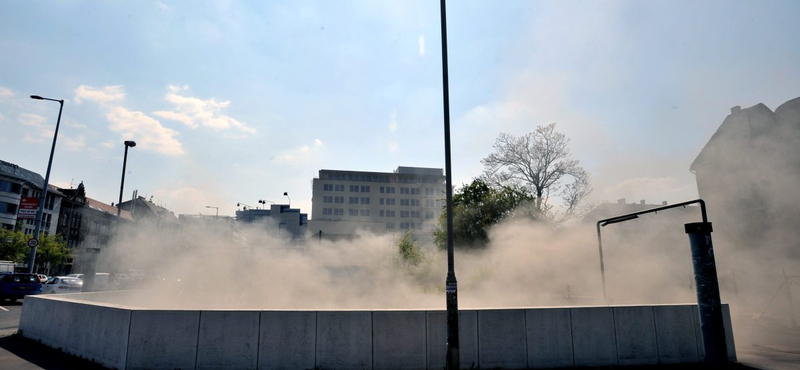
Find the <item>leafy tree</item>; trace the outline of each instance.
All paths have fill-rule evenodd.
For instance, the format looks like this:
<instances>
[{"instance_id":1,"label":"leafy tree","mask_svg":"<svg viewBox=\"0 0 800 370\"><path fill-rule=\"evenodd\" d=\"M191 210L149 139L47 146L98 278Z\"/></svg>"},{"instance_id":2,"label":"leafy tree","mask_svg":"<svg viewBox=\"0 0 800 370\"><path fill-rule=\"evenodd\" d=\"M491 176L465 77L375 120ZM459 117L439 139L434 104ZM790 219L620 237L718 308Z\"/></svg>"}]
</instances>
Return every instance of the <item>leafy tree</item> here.
<instances>
[{"instance_id":1,"label":"leafy tree","mask_svg":"<svg viewBox=\"0 0 800 370\"><path fill-rule=\"evenodd\" d=\"M580 165L578 160L570 159L569 140L564 134L556 131L556 123L543 126L539 126L531 133L518 137L503 132L496 140L493 153L481 161L484 166L483 179L491 185L518 187L529 191L535 198L533 210L539 217L559 222L569 219L577 215L591 190L590 175ZM562 198L564 208L556 212L550 203L551 197Z\"/></svg>"},{"instance_id":2,"label":"leafy tree","mask_svg":"<svg viewBox=\"0 0 800 370\"><path fill-rule=\"evenodd\" d=\"M37 248L36 255L35 264L40 267L53 267L61 264L70 256L70 252L63 238L59 235L47 235L41 234L39 240L39 244Z\"/></svg>"},{"instance_id":3,"label":"leafy tree","mask_svg":"<svg viewBox=\"0 0 800 370\"><path fill-rule=\"evenodd\" d=\"M398 248L398 252L401 263L412 265L417 265L424 259L418 243L414 235L409 228L407 229L401 238L397 240L396 244Z\"/></svg>"},{"instance_id":4,"label":"leafy tree","mask_svg":"<svg viewBox=\"0 0 800 370\"><path fill-rule=\"evenodd\" d=\"M14 230L0 229L0 260L6 260L13 261L17 263L22 263L26 261L30 250L26 243L27 243L28 238L22 231Z\"/></svg>"},{"instance_id":5,"label":"leafy tree","mask_svg":"<svg viewBox=\"0 0 800 370\"><path fill-rule=\"evenodd\" d=\"M453 245L462 248L484 248L488 242L488 232L490 228L508 217L520 216L535 217L535 213L530 213L530 207L525 207L535 199L524 188L509 186L494 188L481 179L474 179L473 182L458 189L453 196ZM446 211L440 215L438 227L434 230L434 241L440 249L445 249L447 240Z\"/></svg>"}]
</instances>

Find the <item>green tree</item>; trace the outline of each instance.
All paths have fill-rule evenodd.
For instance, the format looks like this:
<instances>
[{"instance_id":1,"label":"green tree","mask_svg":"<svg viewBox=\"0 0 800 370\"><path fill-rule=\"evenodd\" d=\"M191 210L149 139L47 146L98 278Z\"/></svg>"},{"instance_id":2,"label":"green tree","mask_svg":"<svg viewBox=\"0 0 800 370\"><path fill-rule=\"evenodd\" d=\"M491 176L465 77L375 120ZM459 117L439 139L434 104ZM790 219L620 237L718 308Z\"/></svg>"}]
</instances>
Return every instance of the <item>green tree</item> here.
<instances>
[{"instance_id":1,"label":"green tree","mask_svg":"<svg viewBox=\"0 0 800 370\"><path fill-rule=\"evenodd\" d=\"M59 235L40 235L39 242L36 253L35 266L42 268L52 268L63 263L70 255L70 251L66 244L65 240Z\"/></svg>"},{"instance_id":2,"label":"green tree","mask_svg":"<svg viewBox=\"0 0 800 370\"><path fill-rule=\"evenodd\" d=\"M453 238L454 246L461 248L481 248L487 246L489 229L506 218L521 216L536 219L537 215L530 206L534 198L525 188L510 186L493 187L481 179L474 179L471 183L458 189L453 196ZM439 249L445 249L447 240L446 209L440 215L438 226L434 231L434 240Z\"/></svg>"},{"instance_id":3,"label":"green tree","mask_svg":"<svg viewBox=\"0 0 800 370\"><path fill-rule=\"evenodd\" d=\"M494 147L495 151L481 161L484 166L483 180L495 186L511 186L525 189L535 197L534 210L539 216L558 222L565 221L581 213L586 199L591 190L590 175L580 165L578 160L572 159L568 146L569 140L564 134L556 131L556 123L543 126L539 126L531 133L518 137L503 133L497 138ZM559 198L562 202L561 209L555 210L550 202L551 198Z\"/></svg>"},{"instance_id":4,"label":"green tree","mask_svg":"<svg viewBox=\"0 0 800 370\"><path fill-rule=\"evenodd\" d=\"M398 249L398 253L400 260L403 264L413 265L414 266L419 264L424 259L417 239L410 229L407 229L401 238L396 241L396 245Z\"/></svg>"},{"instance_id":5,"label":"green tree","mask_svg":"<svg viewBox=\"0 0 800 370\"><path fill-rule=\"evenodd\" d=\"M27 245L28 236L21 231L15 230L0 229L0 260L6 260L13 261L17 263L24 263L27 259L29 252L29 248Z\"/></svg>"}]
</instances>

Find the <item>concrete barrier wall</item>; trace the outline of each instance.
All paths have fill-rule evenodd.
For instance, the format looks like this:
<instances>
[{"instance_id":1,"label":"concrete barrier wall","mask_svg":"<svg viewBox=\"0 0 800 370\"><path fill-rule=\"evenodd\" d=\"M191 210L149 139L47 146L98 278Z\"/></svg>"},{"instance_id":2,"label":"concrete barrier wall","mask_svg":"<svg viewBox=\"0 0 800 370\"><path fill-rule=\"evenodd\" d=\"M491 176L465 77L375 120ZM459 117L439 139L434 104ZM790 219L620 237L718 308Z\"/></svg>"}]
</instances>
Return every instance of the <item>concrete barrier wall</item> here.
<instances>
[{"instance_id":1,"label":"concrete barrier wall","mask_svg":"<svg viewBox=\"0 0 800 370\"><path fill-rule=\"evenodd\" d=\"M284 311L153 310L129 309L76 302L64 298L30 297L25 300L19 328L24 336L114 369L359 369L440 369L444 366L446 350L446 313L442 311ZM702 361L703 353L696 305L665 305L655 306L464 310L458 312L461 368L496 368L511 369L688 363ZM723 309L731 361L736 359L729 310L727 306Z\"/></svg>"}]
</instances>

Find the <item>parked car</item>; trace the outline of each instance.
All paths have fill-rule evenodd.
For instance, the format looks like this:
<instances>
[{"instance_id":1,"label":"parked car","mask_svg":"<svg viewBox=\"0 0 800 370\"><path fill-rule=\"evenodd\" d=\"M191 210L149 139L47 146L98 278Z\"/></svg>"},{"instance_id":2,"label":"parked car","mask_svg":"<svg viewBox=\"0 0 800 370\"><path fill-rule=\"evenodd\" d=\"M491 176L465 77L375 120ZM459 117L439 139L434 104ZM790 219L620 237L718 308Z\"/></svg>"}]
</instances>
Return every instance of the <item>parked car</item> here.
<instances>
[{"instance_id":1,"label":"parked car","mask_svg":"<svg viewBox=\"0 0 800 370\"><path fill-rule=\"evenodd\" d=\"M43 274L37 274L41 283L44 284L48 282L49 278L47 275Z\"/></svg>"},{"instance_id":2,"label":"parked car","mask_svg":"<svg viewBox=\"0 0 800 370\"><path fill-rule=\"evenodd\" d=\"M44 284L42 292L46 294L66 293L71 292L82 292L83 281L77 278L66 277L60 276L62 277L53 277L48 283Z\"/></svg>"},{"instance_id":3,"label":"parked car","mask_svg":"<svg viewBox=\"0 0 800 370\"><path fill-rule=\"evenodd\" d=\"M39 279L38 275L29 273L2 273L0 276L0 301L7 299L13 302L28 295L40 294L42 291L42 284Z\"/></svg>"},{"instance_id":4,"label":"parked car","mask_svg":"<svg viewBox=\"0 0 800 370\"><path fill-rule=\"evenodd\" d=\"M68 274L66 277L81 279L82 281L84 274Z\"/></svg>"}]
</instances>

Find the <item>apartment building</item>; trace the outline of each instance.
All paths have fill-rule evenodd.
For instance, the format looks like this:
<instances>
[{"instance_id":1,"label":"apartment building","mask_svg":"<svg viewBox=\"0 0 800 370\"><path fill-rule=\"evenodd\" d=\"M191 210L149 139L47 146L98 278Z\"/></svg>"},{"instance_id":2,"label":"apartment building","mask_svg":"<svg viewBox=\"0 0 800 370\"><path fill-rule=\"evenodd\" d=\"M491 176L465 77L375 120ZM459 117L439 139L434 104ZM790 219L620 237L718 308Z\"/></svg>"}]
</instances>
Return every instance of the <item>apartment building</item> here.
<instances>
[{"instance_id":1,"label":"apartment building","mask_svg":"<svg viewBox=\"0 0 800 370\"><path fill-rule=\"evenodd\" d=\"M391 172L374 172L320 169L318 177L313 179L312 216L309 222L309 233L331 239L350 238L363 231L379 234L412 230L419 235L430 234L440 214L445 196L445 179L442 168L401 167Z\"/></svg>"}]
</instances>

